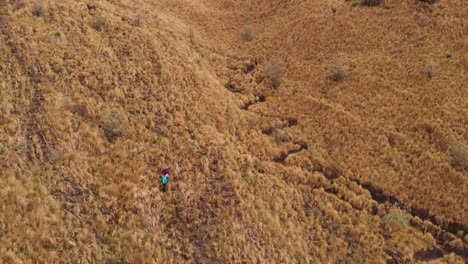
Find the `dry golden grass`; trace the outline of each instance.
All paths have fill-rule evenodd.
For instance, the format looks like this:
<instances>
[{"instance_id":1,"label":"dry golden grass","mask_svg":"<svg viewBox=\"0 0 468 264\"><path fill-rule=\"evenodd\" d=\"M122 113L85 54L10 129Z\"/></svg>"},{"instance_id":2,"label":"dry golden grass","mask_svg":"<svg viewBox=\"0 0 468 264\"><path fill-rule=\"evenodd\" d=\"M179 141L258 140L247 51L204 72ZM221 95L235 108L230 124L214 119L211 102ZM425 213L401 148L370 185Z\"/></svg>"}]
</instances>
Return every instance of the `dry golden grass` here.
<instances>
[{"instance_id":1,"label":"dry golden grass","mask_svg":"<svg viewBox=\"0 0 468 264\"><path fill-rule=\"evenodd\" d=\"M43 1L44 11L39 17L32 12L39 1L25 0L21 4L0 0L0 233L0 263L8 263L162 263L357 263L416 262L415 254L437 246L453 253L436 260L443 263L464 263L460 253L468 250L467 236L460 230L451 230L454 223L467 225L468 201L464 192L468 187L463 151L467 141L466 118L468 41L464 26L464 1L458 0L427 6L410 1L387 1L375 7L354 7L346 1L323 2L307 0L288 2L278 0L242 1L184 1L180 0L107 2ZM346 62L347 77L338 82L329 81L329 63L337 57ZM162 194L158 180L161 167L171 167L169 191ZM437 76L429 80L424 70L428 57L437 62ZM239 35L247 24L255 29L255 40L247 43ZM395 212L411 225L404 229L397 221L382 221L382 217ZM432 22L425 27L418 25L423 14ZM271 58L281 58L281 67L271 67ZM364 183L383 190L381 196ZM233 92L224 87L228 82L236 86ZM247 102L255 102L246 110L241 109Z\"/></svg>"}]
</instances>

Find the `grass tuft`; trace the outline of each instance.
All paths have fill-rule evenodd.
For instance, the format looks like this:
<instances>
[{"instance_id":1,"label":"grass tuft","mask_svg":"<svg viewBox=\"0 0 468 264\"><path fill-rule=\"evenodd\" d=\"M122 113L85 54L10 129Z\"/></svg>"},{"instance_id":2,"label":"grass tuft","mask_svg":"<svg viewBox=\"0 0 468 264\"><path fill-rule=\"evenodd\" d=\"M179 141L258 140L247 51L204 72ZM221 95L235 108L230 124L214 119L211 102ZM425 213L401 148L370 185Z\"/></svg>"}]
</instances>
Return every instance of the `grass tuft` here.
<instances>
[{"instance_id":1,"label":"grass tuft","mask_svg":"<svg viewBox=\"0 0 468 264\"><path fill-rule=\"evenodd\" d=\"M383 222L395 221L401 225L403 227L407 227L410 225L408 220L403 216L396 212L390 212L381 218Z\"/></svg>"},{"instance_id":2,"label":"grass tuft","mask_svg":"<svg viewBox=\"0 0 468 264\"><path fill-rule=\"evenodd\" d=\"M49 34L49 38L53 41L58 43L62 43L66 42L66 37L64 33L60 31L54 31Z\"/></svg>"}]
</instances>

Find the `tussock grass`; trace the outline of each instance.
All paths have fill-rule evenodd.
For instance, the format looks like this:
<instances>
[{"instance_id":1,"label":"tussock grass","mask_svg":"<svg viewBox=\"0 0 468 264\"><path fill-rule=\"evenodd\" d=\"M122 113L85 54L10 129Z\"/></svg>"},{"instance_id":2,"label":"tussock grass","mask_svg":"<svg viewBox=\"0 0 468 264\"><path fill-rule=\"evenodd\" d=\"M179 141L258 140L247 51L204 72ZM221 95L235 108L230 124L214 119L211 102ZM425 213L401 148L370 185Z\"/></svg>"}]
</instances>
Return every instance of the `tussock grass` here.
<instances>
[{"instance_id":1,"label":"tussock grass","mask_svg":"<svg viewBox=\"0 0 468 264\"><path fill-rule=\"evenodd\" d=\"M49 38L53 41L59 43L65 43L67 41L66 37L64 33L60 31L54 31L49 34Z\"/></svg>"},{"instance_id":2,"label":"tussock grass","mask_svg":"<svg viewBox=\"0 0 468 264\"><path fill-rule=\"evenodd\" d=\"M459 190L450 192L446 186L465 186L467 177L449 166L452 160L434 146L437 130L413 130L412 124L428 117L463 135L460 91L436 82L415 82L418 78L407 78L406 66L424 78L419 52L447 45L462 28L461 14L450 5L444 5L444 15L437 18L442 23L456 23L457 27L445 27L443 31L421 30L416 33L427 40L409 48L405 46L414 29L416 5L410 1L386 11L384 16L370 16L368 10L330 25L329 2L300 1L304 8L293 8L294 2L279 7L265 0L255 4L221 0L219 5L209 5L209 14L178 0L171 1L170 8L165 2L142 0L138 6L153 17L144 21L144 30L132 28L132 19L134 1L93 1L82 3L70 0L51 5L51 19L29 25L32 15L29 9L9 13L4 30L12 39L0 47L1 60L0 67L0 141L9 148L0 155L0 227L0 263L71 263L81 260L93 263L204 263L217 262L242 263L364 263L368 262L385 263L390 247L402 259L413 260L413 251L433 246L433 238L412 227L388 235L383 223L375 218L385 206L376 203L365 189L346 178L355 177L372 182L406 202L419 205L448 219L463 219L467 204L452 202L462 200ZM318 90L328 85L327 59L341 54L359 70L359 75L348 79L346 90L336 89L325 95ZM51 164L37 160L29 161L18 146L21 141L39 155L47 150L36 137L27 142L24 138L29 116L42 131L30 131L43 134L58 156L46 153ZM274 90L262 62L273 53L287 61L288 89ZM239 45L241 32L228 30L233 25L244 25L246 16L259 11L264 17L255 21L255 28L269 28L268 34L257 35L249 45ZM112 14L112 34L95 35L90 20L98 7ZM261 129L272 127L273 120L297 115L299 125L283 129L291 141L282 144L282 134L263 134ZM449 85L464 87L458 65L464 65L455 44L453 58L445 63L442 75L453 70ZM36 87L43 88L45 100L40 111L30 116L31 90ZM294 142L309 144L309 149L289 156L282 165L271 161L279 153L297 148ZM53 29L61 29L73 45L55 45L46 35ZM160 192L159 170L167 166L171 168L170 191ZM260 94L269 98L245 111L239 101L256 100ZM232 79L243 91L235 94L218 86ZM256 58L254 74L246 74L245 65L252 63L252 55ZM392 149L384 136L393 133L398 137ZM190 55L203 56L209 63L193 63ZM421 91L441 91L448 104L443 103L432 93ZM196 36L190 44L186 35L189 28ZM40 78L37 87L30 79L36 72ZM346 27L368 19L366 26ZM294 43L285 43L288 36L294 36ZM334 163L341 165L335 172L330 165ZM337 5L335 16L344 13ZM325 10L326 14L310 17L311 12L319 14ZM420 107L426 103L438 107ZM63 97L73 98L64 104ZM394 167L385 164L390 159ZM301 63L312 54L310 61Z\"/></svg>"},{"instance_id":3,"label":"tussock grass","mask_svg":"<svg viewBox=\"0 0 468 264\"><path fill-rule=\"evenodd\" d=\"M397 212L391 212L385 215L381 218L383 222L395 221L396 222L403 227L407 227L411 225L410 224L408 220L403 216Z\"/></svg>"}]
</instances>

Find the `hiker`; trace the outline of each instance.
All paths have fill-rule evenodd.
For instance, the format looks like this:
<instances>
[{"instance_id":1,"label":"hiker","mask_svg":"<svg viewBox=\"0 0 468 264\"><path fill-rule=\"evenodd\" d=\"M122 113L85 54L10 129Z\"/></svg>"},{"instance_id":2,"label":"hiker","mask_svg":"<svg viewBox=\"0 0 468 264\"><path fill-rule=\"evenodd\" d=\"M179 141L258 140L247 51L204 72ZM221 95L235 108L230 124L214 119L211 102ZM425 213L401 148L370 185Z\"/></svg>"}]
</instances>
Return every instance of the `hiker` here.
<instances>
[{"instance_id":1,"label":"hiker","mask_svg":"<svg viewBox=\"0 0 468 264\"><path fill-rule=\"evenodd\" d=\"M167 186L169 178L169 168L164 168L162 171L161 181L162 185L162 191L165 192L166 192L167 188Z\"/></svg>"}]
</instances>

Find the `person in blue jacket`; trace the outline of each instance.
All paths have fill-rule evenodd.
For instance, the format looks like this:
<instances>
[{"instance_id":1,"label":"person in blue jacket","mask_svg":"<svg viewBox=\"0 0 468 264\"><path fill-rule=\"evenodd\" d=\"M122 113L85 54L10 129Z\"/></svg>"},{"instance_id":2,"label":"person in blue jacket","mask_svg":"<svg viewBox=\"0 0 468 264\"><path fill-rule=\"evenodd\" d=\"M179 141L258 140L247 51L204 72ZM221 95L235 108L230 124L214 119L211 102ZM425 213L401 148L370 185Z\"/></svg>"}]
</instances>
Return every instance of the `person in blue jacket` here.
<instances>
[{"instance_id":1,"label":"person in blue jacket","mask_svg":"<svg viewBox=\"0 0 468 264\"><path fill-rule=\"evenodd\" d=\"M162 185L162 191L165 192L166 192L169 179L169 168L164 168L162 171L161 181Z\"/></svg>"}]
</instances>

